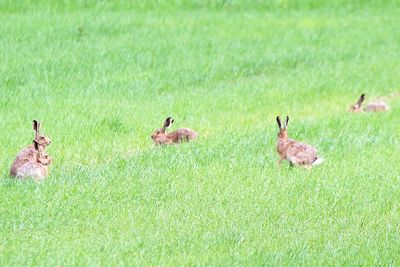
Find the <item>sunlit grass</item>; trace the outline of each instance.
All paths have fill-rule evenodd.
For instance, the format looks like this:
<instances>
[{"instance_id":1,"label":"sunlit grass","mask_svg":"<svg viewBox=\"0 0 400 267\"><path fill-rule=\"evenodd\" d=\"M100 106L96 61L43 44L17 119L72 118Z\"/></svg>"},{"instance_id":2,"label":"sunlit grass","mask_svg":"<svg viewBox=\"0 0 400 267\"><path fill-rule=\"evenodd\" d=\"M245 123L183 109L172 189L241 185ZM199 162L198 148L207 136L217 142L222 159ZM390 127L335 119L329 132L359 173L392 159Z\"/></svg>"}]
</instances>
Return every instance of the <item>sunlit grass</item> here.
<instances>
[{"instance_id":1,"label":"sunlit grass","mask_svg":"<svg viewBox=\"0 0 400 267\"><path fill-rule=\"evenodd\" d=\"M136 8L127 2L120 5L88 1L86 6L82 4L13 2L0 3L0 128L1 149L0 172L0 265L251 265L398 265L400 252L399 100L400 64L399 7L387 1L380 4L358 1L330 4L312 0L299 4L289 1L270 2L272 6L255 0L253 8L245 1L217 1L208 5L198 1L162 2L158 10L153 9L156 2L150 1ZM14 181L7 176L15 154L32 141L31 119L42 120L43 130L53 141L47 152L54 158L50 177L41 184ZM310 171L277 165L275 116L290 116L289 133L291 137L314 145L326 162ZM189 127L200 133L198 140L180 146L155 147L150 137L168 115L175 118L174 128ZM369 100L383 96L392 107L388 114L350 114L345 111L365 91Z\"/></svg>"}]
</instances>

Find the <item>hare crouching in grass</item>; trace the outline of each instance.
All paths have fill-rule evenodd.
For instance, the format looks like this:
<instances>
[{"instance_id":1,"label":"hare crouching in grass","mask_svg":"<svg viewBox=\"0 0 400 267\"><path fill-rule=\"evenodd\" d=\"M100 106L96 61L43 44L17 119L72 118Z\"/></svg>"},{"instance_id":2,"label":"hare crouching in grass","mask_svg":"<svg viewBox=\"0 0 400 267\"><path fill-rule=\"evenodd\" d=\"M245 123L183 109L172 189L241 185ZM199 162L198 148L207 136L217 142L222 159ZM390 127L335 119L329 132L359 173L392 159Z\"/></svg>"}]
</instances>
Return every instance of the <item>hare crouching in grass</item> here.
<instances>
[{"instance_id":1,"label":"hare crouching in grass","mask_svg":"<svg viewBox=\"0 0 400 267\"><path fill-rule=\"evenodd\" d=\"M282 125L279 116L276 118L279 128L277 150L279 157L279 164L281 164L283 160L287 160L291 165L299 165L307 168L311 168L313 166L321 164L325 160L317 156L317 150L313 147L307 144L299 142L295 140L288 138L287 131L287 127L289 119L287 115L285 124L282 128Z\"/></svg>"},{"instance_id":2,"label":"hare crouching in grass","mask_svg":"<svg viewBox=\"0 0 400 267\"><path fill-rule=\"evenodd\" d=\"M18 169L23 165L28 162L35 162L35 157L36 153L35 144L37 144L40 151L44 151L46 146L47 146L52 143L51 142L50 138L46 137L46 136L39 133L40 127L40 123L35 120L33 122L33 129L35 132L35 138L33 142L34 143L30 145L19 153L14 161L10 170L10 176L16 177Z\"/></svg>"},{"instance_id":3,"label":"hare crouching in grass","mask_svg":"<svg viewBox=\"0 0 400 267\"><path fill-rule=\"evenodd\" d=\"M365 99L365 93L363 93L355 104L350 107L349 110L351 112L360 112L364 111L369 112L385 112L389 110L389 105L383 101L377 101L368 103L366 107L365 107L362 111L361 106Z\"/></svg>"},{"instance_id":4,"label":"hare crouching in grass","mask_svg":"<svg viewBox=\"0 0 400 267\"><path fill-rule=\"evenodd\" d=\"M18 169L16 176L17 178L22 179L32 178L36 181L42 181L48 174L48 168L50 165L52 161L51 157L44 153L45 152L40 151L39 147L37 143L35 143L35 152L36 150L34 157L35 161L31 161L24 164Z\"/></svg>"},{"instance_id":5,"label":"hare crouching in grass","mask_svg":"<svg viewBox=\"0 0 400 267\"><path fill-rule=\"evenodd\" d=\"M198 137L198 134L194 131L188 128L182 128L168 134L166 133L166 129L170 127L174 121L175 120L170 117L168 117L165 121L163 126L162 128L155 131L151 136L152 140L158 145L168 144L172 144L181 143L182 141L186 141L189 142L189 140L194 139Z\"/></svg>"}]
</instances>

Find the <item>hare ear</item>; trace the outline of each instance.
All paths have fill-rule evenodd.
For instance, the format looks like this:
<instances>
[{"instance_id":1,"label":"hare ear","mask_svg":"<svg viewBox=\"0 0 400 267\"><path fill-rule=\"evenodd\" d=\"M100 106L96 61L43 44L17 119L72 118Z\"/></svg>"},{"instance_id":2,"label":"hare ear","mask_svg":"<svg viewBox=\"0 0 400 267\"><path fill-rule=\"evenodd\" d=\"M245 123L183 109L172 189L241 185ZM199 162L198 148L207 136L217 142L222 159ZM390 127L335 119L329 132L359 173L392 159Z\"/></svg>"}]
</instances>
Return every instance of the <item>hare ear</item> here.
<instances>
[{"instance_id":1,"label":"hare ear","mask_svg":"<svg viewBox=\"0 0 400 267\"><path fill-rule=\"evenodd\" d=\"M286 116L285 129L287 128L289 120L289 118L290 117Z\"/></svg>"},{"instance_id":2,"label":"hare ear","mask_svg":"<svg viewBox=\"0 0 400 267\"><path fill-rule=\"evenodd\" d=\"M39 151L39 147L37 142L34 140L33 141L35 150L38 151Z\"/></svg>"},{"instance_id":3,"label":"hare ear","mask_svg":"<svg viewBox=\"0 0 400 267\"><path fill-rule=\"evenodd\" d=\"M278 126L281 130L282 127L281 126L281 121L279 116L277 116L276 119Z\"/></svg>"},{"instance_id":4,"label":"hare ear","mask_svg":"<svg viewBox=\"0 0 400 267\"><path fill-rule=\"evenodd\" d=\"M165 120L164 124L163 129L165 129L169 127L170 127L170 125L175 121L171 118L173 117L169 117Z\"/></svg>"},{"instance_id":5,"label":"hare ear","mask_svg":"<svg viewBox=\"0 0 400 267\"><path fill-rule=\"evenodd\" d=\"M37 133L39 133L40 126L40 122L39 122L35 120L33 120L32 124L33 122L33 130Z\"/></svg>"},{"instance_id":6,"label":"hare ear","mask_svg":"<svg viewBox=\"0 0 400 267\"><path fill-rule=\"evenodd\" d=\"M365 99L365 93L363 93L358 100L356 104L360 106L363 102Z\"/></svg>"}]
</instances>

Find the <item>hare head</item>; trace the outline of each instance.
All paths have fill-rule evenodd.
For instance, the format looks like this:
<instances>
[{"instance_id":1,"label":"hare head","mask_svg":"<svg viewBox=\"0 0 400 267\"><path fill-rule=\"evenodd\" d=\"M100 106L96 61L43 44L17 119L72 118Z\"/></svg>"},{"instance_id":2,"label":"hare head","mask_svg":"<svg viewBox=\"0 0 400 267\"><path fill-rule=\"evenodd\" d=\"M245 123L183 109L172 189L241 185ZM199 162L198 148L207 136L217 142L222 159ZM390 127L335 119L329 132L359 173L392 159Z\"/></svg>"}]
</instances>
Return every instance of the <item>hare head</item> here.
<instances>
[{"instance_id":1,"label":"hare head","mask_svg":"<svg viewBox=\"0 0 400 267\"><path fill-rule=\"evenodd\" d=\"M37 153L36 158L37 156L37 162L43 165L50 165L52 161L51 157L47 155L47 154L40 150L39 144L35 141L34 140L35 149Z\"/></svg>"},{"instance_id":2,"label":"hare head","mask_svg":"<svg viewBox=\"0 0 400 267\"><path fill-rule=\"evenodd\" d=\"M38 144L40 146L44 147L52 143L51 139L42 134L41 135L39 131L40 129L40 122L33 120L33 129L35 132L35 137L34 142Z\"/></svg>"},{"instance_id":3,"label":"hare head","mask_svg":"<svg viewBox=\"0 0 400 267\"><path fill-rule=\"evenodd\" d=\"M363 102L365 99L365 93L363 93L355 104L350 107L348 111L351 112L361 112L362 110L361 111L361 106Z\"/></svg>"},{"instance_id":4,"label":"hare head","mask_svg":"<svg viewBox=\"0 0 400 267\"><path fill-rule=\"evenodd\" d=\"M284 125L283 126L282 128L282 124L279 116L278 115L276 119L278 124L279 129L278 138L286 138L288 137L287 132L287 127L289 120L289 118L290 117L286 116L286 120Z\"/></svg>"},{"instance_id":5,"label":"hare head","mask_svg":"<svg viewBox=\"0 0 400 267\"><path fill-rule=\"evenodd\" d=\"M151 136L152 140L156 143L162 143L166 138L166 129L170 127L174 121L175 120L171 117L168 117L165 121L163 127L159 129L156 130Z\"/></svg>"},{"instance_id":6,"label":"hare head","mask_svg":"<svg viewBox=\"0 0 400 267\"><path fill-rule=\"evenodd\" d=\"M50 156L43 152L39 153L38 152L37 162L43 165L47 166L51 164L52 162L52 158Z\"/></svg>"}]
</instances>

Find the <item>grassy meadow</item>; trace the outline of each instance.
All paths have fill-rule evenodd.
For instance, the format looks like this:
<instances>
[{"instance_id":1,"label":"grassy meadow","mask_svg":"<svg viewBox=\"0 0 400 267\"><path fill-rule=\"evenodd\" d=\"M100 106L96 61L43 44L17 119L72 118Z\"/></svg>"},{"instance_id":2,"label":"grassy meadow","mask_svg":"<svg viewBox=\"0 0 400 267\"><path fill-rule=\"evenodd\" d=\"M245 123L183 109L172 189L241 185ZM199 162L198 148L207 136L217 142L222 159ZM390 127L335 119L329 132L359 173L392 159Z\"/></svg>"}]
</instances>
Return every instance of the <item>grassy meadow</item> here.
<instances>
[{"instance_id":1,"label":"grassy meadow","mask_svg":"<svg viewBox=\"0 0 400 267\"><path fill-rule=\"evenodd\" d=\"M107 1L22 1L0 0L0 247L0 266L135 266L176 265L249 266L272 265L341 266L400 265L400 74L400 3L396 1L277 1L228 0L224 1L122 1L118 4ZM31 124L33 118L42 121L42 131L54 141L47 150L54 160L49 177L42 183L15 180L8 177L9 169L17 153L31 142L34 136ZM275 117L290 115L289 136L314 145L326 162L310 171L277 164L276 141L278 129ZM188 127L199 132L199 138L189 144L156 148L149 135L160 126L168 115L175 118L173 129ZM350 114L346 110L365 91L368 100L383 99L392 107L387 114Z\"/></svg>"}]
</instances>

